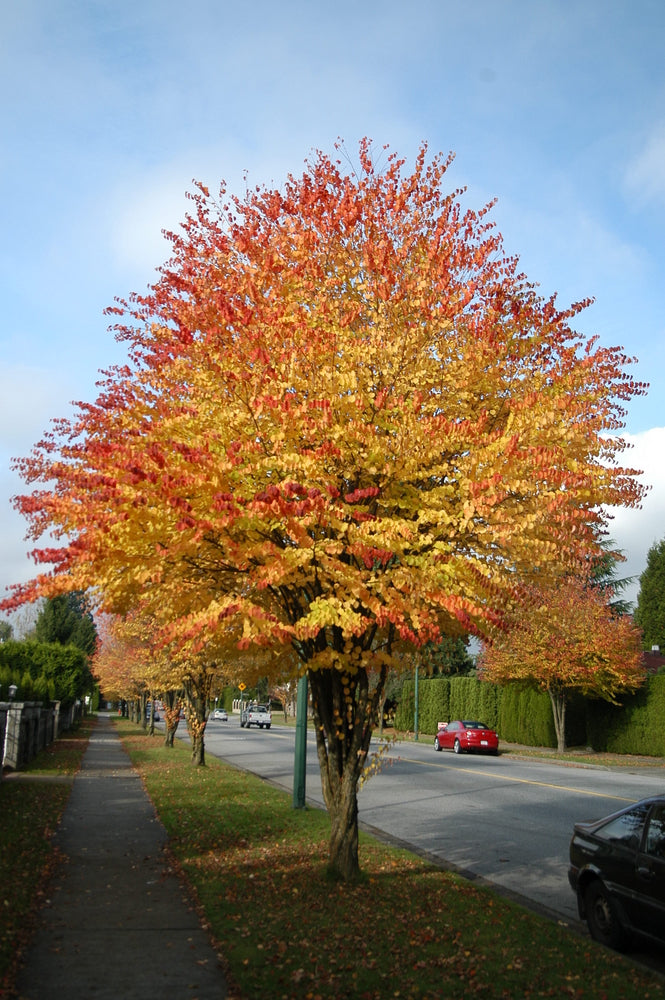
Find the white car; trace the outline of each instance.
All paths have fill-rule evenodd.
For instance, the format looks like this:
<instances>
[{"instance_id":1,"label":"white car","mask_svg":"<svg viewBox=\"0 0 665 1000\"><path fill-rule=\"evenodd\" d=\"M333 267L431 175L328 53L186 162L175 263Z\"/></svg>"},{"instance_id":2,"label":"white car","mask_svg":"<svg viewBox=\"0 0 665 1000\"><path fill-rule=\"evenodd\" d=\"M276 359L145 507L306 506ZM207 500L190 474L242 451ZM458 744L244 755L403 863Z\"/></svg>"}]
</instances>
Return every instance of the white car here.
<instances>
[{"instance_id":1,"label":"white car","mask_svg":"<svg viewBox=\"0 0 665 1000\"><path fill-rule=\"evenodd\" d=\"M226 710L222 708L223 709L216 709L213 714L213 719L221 721L228 721L228 715Z\"/></svg>"}]
</instances>

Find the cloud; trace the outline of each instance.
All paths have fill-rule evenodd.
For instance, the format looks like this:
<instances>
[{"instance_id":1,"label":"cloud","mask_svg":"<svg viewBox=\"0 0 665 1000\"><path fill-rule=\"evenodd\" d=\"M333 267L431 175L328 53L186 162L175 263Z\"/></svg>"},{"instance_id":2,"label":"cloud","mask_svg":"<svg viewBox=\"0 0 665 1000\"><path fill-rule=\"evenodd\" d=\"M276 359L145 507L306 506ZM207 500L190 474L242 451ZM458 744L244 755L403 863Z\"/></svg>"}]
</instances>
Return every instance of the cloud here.
<instances>
[{"instance_id":1,"label":"cloud","mask_svg":"<svg viewBox=\"0 0 665 1000\"><path fill-rule=\"evenodd\" d=\"M609 525L609 535L626 557L626 562L619 567L619 578L635 577L634 581L624 592L622 596L631 601L636 601L639 591L639 575L645 570L648 550L665 536L665 464L662 459L665 454L665 427L655 427L637 435L625 434L625 439L632 445L632 449L624 454L625 463L634 468L644 470L640 480L651 488L640 509L611 508L612 519Z\"/></svg>"},{"instance_id":2,"label":"cloud","mask_svg":"<svg viewBox=\"0 0 665 1000\"><path fill-rule=\"evenodd\" d=\"M659 122L652 129L639 153L632 159L628 165L625 176L625 183L629 193L638 199L645 202L655 202L665 205L665 122Z\"/></svg>"}]
</instances>

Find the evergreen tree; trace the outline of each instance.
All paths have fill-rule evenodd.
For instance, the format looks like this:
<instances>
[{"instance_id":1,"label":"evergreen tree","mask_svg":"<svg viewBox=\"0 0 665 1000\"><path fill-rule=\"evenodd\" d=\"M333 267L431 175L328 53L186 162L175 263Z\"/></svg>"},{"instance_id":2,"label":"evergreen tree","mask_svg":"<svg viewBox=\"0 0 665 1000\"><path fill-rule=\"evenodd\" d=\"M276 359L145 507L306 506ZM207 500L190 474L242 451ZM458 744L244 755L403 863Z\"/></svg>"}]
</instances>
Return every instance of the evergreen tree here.
<instances>
[{"instance_id":1,"label":"evergreen tree","mask_svg":"<svg viewBox=\"0 0 665 1000\"><path fill-rule=\"evenodd\" d=\"M626 559L623 553L610 538L600 541L601 554L594 559L590 573L590 582L603 593L611 597L607 604L615 614L629 614L632 609L632 603L618 596L633 582L634 577L618 578L617 574L618 564Z\"/></svg>"},{"instance_id":2,"label":"evergreen tree","mask_svg":"<svg viewBox=\"0 0 665 1000\"><path fill-rule=\"evenodd\" d=\"M647 556L647 565L640 577L640 587L635 614L635 621L642 628L644 648L648 649L657 644L661 649L665 648L665 538L651 547Z\"/></svg>"},{"instance_id":3,"label":"evergreen tree","mask_svg":"<svg viewBox=\"0 0 665 1000\"><path fill-rule=\"evenodd\" d=\"M468 637L458 637L444 636L438 644L430 642L423 647L422 654L422 661L428 672L433 676L438 675L456 676L469 674L475 667L474 661L467 650Z\"/></svg>"},{"instance_id":4,"label":"evergreen tree","mask_svg":"<svg viewBox=\"0 0 665 1000\"><path fill-rule=\"evenodd\" d=\"M12 638L13 632L13 628L11 624L6 620L2 620L0 623L0 642L6 641Z\"/></svg>"},{"instance_id":5,"label":"evergreen tree","mask_svg":"<svg viewBox=\"0 0 665 1000\"><path fill-rule=\"evenodd\" d=\"M35 637L42 642L77 646L88 658L94 653L97 641L97 631L93 618L88 609L84 593L77 591L55 597L47 600L39 613L35 626Z\"/></svg>"}]
</instances>

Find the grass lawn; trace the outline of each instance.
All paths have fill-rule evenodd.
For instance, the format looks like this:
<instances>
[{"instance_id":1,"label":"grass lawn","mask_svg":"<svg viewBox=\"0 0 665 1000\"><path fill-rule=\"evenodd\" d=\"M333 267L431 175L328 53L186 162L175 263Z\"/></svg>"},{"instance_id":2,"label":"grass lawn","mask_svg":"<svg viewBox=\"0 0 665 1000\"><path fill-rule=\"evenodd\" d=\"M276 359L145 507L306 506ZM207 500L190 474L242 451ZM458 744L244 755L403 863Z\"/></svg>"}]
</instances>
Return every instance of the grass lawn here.
<instances>
[{"instance_id":1,"label":"grass lawn","mask_svg":"<svg viewBox=\"0 0 665 1000\"><path fill-rule=\"evenodd\" d=\"M76 730L67 733L42 752L23 771L0 781L0 997L6 992L12 980L19 954L29 938L34 915L43 900L49 874L57 859L51 844L51 835L56 828L70 794L73 777L79 767L95 719L88 716Z\"/></svg>"},{"instance_id":2,"label":"grass lawn","mask_svg":"<svg viewBox=\"0 0 665 1000\"><path fill-rule=\"evenodd\" d=\"M328 825L327 814L317 809L293 810L292 796L210 757L205 768L191 768L189 747L177 743L173 749L164 748L160 735L150 737L130 722L118 719L114 722L169 834L171 850L196 894L204 921L224 959L233 997L256 998L358 998L366 1000L489 997L659 998L665 998L665 981L634 966L631 961L455 875L435 868L413 855L386 846L361 833L362 881L352 886L331 882L326 875Z\"/></svg>"}]
</instances>

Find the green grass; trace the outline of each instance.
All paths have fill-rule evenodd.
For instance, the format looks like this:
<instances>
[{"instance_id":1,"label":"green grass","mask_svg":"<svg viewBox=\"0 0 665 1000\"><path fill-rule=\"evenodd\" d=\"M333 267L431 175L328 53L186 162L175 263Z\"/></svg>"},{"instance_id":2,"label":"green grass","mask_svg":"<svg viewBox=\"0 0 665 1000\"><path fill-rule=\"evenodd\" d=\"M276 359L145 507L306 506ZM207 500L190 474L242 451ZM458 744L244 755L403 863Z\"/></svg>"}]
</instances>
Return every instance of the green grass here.
<instances>
[{"instance_id":1,"label":"green grass","mask_svg":"<svg viewBox=\"0 0 665 1000\"><path fill-rule=\"evenodd\" d=\"M178 744L170 750L124 719L115 723L169 834L172 853L193 888L205 922L225 962L232 996L251 999L261 997L316 1000L350 998L365 1000L457 998L569 997L578 998L665 998L665 982L583 937L499 897L491 891L434 867L409 853L392 849L361 833L362 880L353 886L331 882L326 875L328 824L326 813L316 809L294 810L290 795L210 757L206 768L191 768L188 748Z\"/></svg>"},{"instance_id":2,"label":"green grass","mask_svg":"<svg viewBox=\"0 0 665 1000\"><path fill-rule=\"evenodd\" d=\"M80 766L94 720L88 716L75 732L70 732L43 751L21 772L0 782L0 996L9 988L21 950L29 938L35 912L43 901L48 877L56 860L51 838L64 809L71 790L71 779Z\"/></svg>"}]
</instances>

